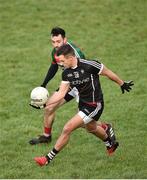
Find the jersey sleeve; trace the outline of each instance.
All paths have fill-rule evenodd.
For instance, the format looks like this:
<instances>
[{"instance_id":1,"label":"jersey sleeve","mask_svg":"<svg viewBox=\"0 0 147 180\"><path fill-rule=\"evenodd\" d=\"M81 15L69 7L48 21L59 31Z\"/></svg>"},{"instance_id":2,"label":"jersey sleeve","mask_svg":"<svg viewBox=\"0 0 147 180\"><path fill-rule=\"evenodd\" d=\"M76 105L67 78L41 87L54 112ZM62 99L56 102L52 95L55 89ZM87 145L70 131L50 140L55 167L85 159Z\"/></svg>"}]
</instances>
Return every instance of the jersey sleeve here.
<instances>
[{"instance_id":1,"label":"jersey sleeve","mask_svg":"<svg viewBox=\"0 0 147 180\"><path fill-rule=\"evenodd\" d=\"M45 78L41 86L46 87L46 86L48 83L55 75L58 70L58 66L59 65L55 64L52 63L49 68Z\"/></svg>"},{"instance_id":2,"label":"jersey sleeve","mask_svg":"<svg viewBox=\"0 0 147 180\"><path fill-rule=\"evenodd\" d=\"M68 41L67 44L71 46L74 50L76 57L79 58L85 59L85 56L81 49L74 44L70 41Z\"/></svg>"},{"instance_id":3,"label":"jersey sleeve","mask_svg":"<svg viewBox=\"0 0 147 180\"><path fill-rule=\"evenodd\" d=\"M91 72L95 74L101 74L101 72L103 69L103 64L98 61L94 60L92 60L91 63L92 64L91 68Z\"/></svg>"},{"instance_id":4,"label":"jersey sleeve","mask_svg":"<svg viewBox=\"0 0 147 180\"><path fill-rule=\"evenodd\" d=\"M67 71L65 69L62 74L62 82L66 82L69 83L68 76L67 75Z\"/></svg>"}]
</instances>

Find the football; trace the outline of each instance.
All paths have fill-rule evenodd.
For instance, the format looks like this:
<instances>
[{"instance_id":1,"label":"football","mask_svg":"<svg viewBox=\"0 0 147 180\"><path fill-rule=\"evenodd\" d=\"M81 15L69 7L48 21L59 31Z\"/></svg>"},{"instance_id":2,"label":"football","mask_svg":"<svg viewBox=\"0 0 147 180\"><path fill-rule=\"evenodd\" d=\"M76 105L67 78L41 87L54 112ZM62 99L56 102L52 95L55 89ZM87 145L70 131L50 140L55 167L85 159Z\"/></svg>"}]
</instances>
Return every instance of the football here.
<instances>
[{"instance_id":1,"label":"football","mask_svg":"<svg viewBox=\"0 0 147 180\"><path fill-rule=\"evenodd\" d=\"M31 97L31 105L36 107L43 108L47 101L49 96L49 93L47 89L43 87L38 87L34 88L31 92L30 99Z\"/></svg>"}]
</instances>

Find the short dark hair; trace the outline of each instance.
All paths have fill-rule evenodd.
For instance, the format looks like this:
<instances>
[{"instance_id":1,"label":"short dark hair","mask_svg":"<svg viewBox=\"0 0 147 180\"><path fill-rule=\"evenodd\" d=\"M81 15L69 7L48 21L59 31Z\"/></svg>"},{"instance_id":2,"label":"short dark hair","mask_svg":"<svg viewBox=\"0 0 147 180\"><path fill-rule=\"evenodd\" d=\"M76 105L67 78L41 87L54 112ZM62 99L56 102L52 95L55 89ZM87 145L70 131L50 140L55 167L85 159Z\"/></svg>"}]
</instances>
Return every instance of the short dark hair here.
<instances>
[{"instance_id":1,"label":"short dark hair","mask_svg":"<svg viewBox=\"0 0 147 180\"><path fill-rule=\"evenodd\" d=\"M54 27L51 31L51 35L53 36L57 36L61 34L62 37L65 38L65 30L59 27Z\"/></svg>"},{"instance_id":2,"label":"short dark hair","mask_svg":"<svg viewBox=\"0 0 147 180\"><path fill-rule=\"evenodd\" d=\"M56 52L57 57L58 56L63 55L65 56L70 55L75 56L75 53L73 48L68 44L65 44L60 47L59 48Z\"/></svg>"}]
</instances>

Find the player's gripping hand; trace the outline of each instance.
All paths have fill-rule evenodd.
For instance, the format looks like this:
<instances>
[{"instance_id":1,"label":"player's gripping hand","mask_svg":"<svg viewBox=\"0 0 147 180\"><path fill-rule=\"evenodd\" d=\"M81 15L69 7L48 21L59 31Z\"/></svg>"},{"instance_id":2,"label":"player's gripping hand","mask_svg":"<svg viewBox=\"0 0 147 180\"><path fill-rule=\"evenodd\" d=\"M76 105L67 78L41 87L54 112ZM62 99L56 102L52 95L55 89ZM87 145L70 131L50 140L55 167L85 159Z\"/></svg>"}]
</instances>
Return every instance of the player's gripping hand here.
<instances>
[{"instance_id":1,"label":"player's gripping hand","mask_svg":"<svg viewBox=\"0 0 147 180\"><path fill-rule=\"evenodd\" d=\"M132 88L131 86L135 85L134 84L132 80L127 82L126 81L122 84L124 85L121 85L121 90L124 95L125 90L126 91L128 92L133 89Z\"/></svg>"},{"instance_id":2,"label":"player's gripping hand","mask_svg":"<svg viewBox=\"0 0 147 180\"><path fill-rule=\"evenodd\" d=\"M29 105L34 108L37 109L42 109L46 107L46 104L45 104L42 106L40 106L34 105L30 103Z\"/></svg>"},{"instance_id":3,"label":"player's gripping hand","mask_svg":"<svg viewBox=\"0 0 147 180\"><path fill-rule=\"evenodd\" d=\"M43 84L41 84L40 87L42 87L46 88L47 87Z\"/></svg>"},{"instance_id":4,"label":"player's gripping hand","mask_svg":"<svg viewBox=\"0 0 147 180\"><path fill-rule=\"evenodd\" d=\"M36 109L42 109L38 106L34 106L36 105L29 104L30 106Z\"/></svg>"}]
</instances>

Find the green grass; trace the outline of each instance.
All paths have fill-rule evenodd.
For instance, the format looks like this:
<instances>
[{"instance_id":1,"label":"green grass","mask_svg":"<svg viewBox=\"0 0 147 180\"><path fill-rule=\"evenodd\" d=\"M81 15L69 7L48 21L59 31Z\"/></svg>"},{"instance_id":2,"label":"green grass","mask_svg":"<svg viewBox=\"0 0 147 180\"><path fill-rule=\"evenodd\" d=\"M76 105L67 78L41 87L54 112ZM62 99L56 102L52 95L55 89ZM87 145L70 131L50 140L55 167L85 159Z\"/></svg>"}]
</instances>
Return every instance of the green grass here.
<instances>
[{"instance_id":1,"label":"green grass","mask_svg":"<svg viewBox=\"0 0 147 180\"><path fill-rule=\"evenodd\" d=\"M83 178L88 179L111 178L126 178L135 179L147 178L146 166L147 158L147 142L146 133L147 125L146 121L147 113L147 69L147 60L146 56L147 48L147 0L77 0L73 1L65 0L0 0L0 153L0 179L47 179L68 178L72 179ZM107 157L103 143L91 135L80 129L74 132L67 147L61 152L50 165L42 168L37 166L32 159L36 156L46 154L53 146L61 132L65 122L75 114L77 110L75 101L71 102L58 110L53 128L53 139L52 143L48 145L30 146L27 142L33 137L42 133L43 119L43 111L34 110L29 107L29 100L30 91L35 87L41 84L51 62L47 60L52 48L49 39L49 32L53 26L60 26L66 29L68 39L70 39L83 49L87 57L92 58L100 58L103 63L119 75L125 80L134 80L135 84L133 91L131 93L122 95L119 87L112 82L102 77L101 79L105 100L105 110L102 116L103 120L114 123L120 146L114 157ZM48 84L50 94L57 88L61 79L59 71L54 80Z\"/></svg>"}]
</instances>

